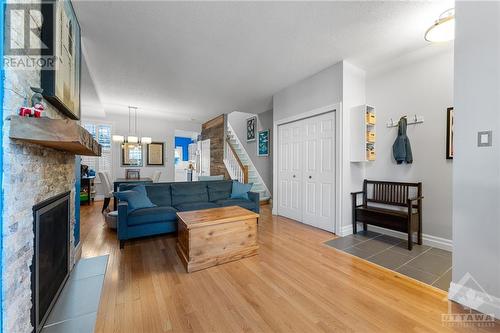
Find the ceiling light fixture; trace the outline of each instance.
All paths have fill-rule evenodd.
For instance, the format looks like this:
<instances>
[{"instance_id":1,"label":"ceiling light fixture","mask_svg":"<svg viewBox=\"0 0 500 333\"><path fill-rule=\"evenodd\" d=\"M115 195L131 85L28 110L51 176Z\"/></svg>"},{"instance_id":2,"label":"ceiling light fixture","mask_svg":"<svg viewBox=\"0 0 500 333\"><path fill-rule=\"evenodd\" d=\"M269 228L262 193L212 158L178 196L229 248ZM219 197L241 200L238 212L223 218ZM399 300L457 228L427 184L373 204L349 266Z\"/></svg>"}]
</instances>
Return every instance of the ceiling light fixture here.
<instances>
[{"instance_id":1,"label":"ceiling light fixture","mask_svg":"<svg viewBox=\"0 0 500 333\"><path fill-rule=\"evenodd\" d=\"M138 143L145 144L149 144L153 141L151 137L139 137L137 134L137 107L128 106L129 116L129 120L128 133L126 137L122 135L113 135L112 138L113 141L119 143L124 144L124 143L133 145ZM134 130L135 131L131 132L131 111L134 110Z\"/></svg>"},{"instance_id":2,"label":"ceiling light fixture","mask_svg":"<svg viewBox=\"0 0 500 333\"><path fill-rule=\"evenodd\" d=\"M454 40L455 34L455 12L454 8L450 8L442 13L432 26L427 30L424 37L426 41L431 42L446 42Z\"/></svg>"}]
</instances>

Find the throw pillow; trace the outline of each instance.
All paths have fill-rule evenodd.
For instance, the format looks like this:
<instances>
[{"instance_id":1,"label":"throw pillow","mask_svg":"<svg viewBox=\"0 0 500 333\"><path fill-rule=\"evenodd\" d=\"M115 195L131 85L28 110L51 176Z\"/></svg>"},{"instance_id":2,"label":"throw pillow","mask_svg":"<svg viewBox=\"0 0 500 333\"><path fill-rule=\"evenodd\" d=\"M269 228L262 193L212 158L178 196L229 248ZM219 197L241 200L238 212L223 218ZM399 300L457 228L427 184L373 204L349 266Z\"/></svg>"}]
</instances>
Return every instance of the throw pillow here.
<instances>
[{"instance_id":1,"label":"throw pillow","mask_svg":"<svg viewBox=\"0 0 500 333\"><path fill-rule=\"evenodd\" d=\"M156 205L151 202L147 195L147 193L144 185L139 185L129 190L116 192L114 192L115 198L128 202L128 211L130 212L137 209L143 208L147 208L156 207Z\"/></svg>"},{"instance_id":2,"label":"throw pillow","mask_svg":"<svg viewBox=\"0 0 500 333\"><path fill-rule=\"evenodd\" d=\"M234 199L249 199L248 194L248 193L252 187L253 183L245 184L241 183L237 181L233 181L232 187L231 198Z\"/></svg>"}]
</instances>

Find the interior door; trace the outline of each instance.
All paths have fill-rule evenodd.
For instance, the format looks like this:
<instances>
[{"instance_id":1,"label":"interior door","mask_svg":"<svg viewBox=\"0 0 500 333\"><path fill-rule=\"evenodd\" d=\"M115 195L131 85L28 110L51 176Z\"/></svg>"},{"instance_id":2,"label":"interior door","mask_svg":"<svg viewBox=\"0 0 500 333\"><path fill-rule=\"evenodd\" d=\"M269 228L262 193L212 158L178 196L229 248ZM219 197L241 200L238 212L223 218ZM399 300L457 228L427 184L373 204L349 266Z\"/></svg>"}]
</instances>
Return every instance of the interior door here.
<instances>
[{"instance_id":1,"label":"interior door","mask_svg":"<svg viewBox=\"0 0 500 333\"><path fill-rule=\"evenodd\" d=\"M318 116L306 119L304 127L304 145L305 149L304 164L304 171L302 175L304 186L302 203L304 203L302 221L307 224L326 230L334 232L335 200L335 112L330 112Z\"/></svg>"},{"instance_id":2,"label":"interior door","mask_svg":"<svg viewBox=\"0 0 500 333\"><path fill-rule=\"evenodd\" d=\"M278 205L278 214L298 221L302 221L302 178L303 160L302 156L303 152L303 140L301 139L303 131L303 122L295 122L279 126L279 140L278 183L279 188Z\"/></svg>"},{"instance_id":3,"label":"interior door","mask_svg":"<svg viewBox=\"0 0 500 333\"><path fill-rule=\"evenodd\" d=\"M200 174L203 176L210 176L210 139L205 140L201 141L201 170Z\"/></svg>"}]
</instances>

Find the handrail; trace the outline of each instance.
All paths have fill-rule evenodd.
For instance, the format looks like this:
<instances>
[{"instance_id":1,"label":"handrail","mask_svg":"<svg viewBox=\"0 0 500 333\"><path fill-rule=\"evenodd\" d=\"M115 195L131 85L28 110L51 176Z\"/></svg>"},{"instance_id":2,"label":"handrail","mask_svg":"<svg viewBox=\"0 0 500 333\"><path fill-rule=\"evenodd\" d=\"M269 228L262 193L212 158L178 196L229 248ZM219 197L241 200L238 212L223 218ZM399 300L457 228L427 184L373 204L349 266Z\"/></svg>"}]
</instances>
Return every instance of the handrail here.
<instances>
[{"instance_id":1,"label":"handrail","mask_svg":"<svg viewBox=\"0 0 500 333\"><path fill-rule=\"evenodd\" d=\"M235 178L237 178L240 182L244 183L248 183L249 177L248 166L243 164L238 155L235 149L230 142L230 140L226 137L225 141L227 146L229 150L226 149L226 158L229 162ZM237 165L233 165L235 164L230 162L236 161Z\"/></svg>"}]
</instances>

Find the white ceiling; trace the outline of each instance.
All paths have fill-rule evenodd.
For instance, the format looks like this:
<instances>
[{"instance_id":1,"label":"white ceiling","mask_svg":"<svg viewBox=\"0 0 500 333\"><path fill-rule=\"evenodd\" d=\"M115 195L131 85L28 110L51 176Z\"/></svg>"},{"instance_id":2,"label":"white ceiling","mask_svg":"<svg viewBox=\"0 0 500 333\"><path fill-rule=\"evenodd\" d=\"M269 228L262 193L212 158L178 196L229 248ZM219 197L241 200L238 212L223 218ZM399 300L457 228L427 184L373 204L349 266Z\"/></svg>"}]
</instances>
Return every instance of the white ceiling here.
<instances>
[{"instance_id":1,"label":"white ceiling","mask_svg":"<svg viewBox=\"0 0 500 333\"><path fill-rule=\"evenodd\" d=\"M139 106L144 115L168 117L172 119L204 121L222 113L238 110L244 112L260 113L272 108L272 94L343 59L370 71L400 60L402 55L416 52L427 55L441 51L447 45L431 45L424 41L423 34L442 11L453 6L453 1L425 2L214 2L77 1L74 5L82 30L82 40L86 62L82 72L82 108L84 116L99 116L102 112L127 114L127 105Z\"/></svg>"}]
</instances>

